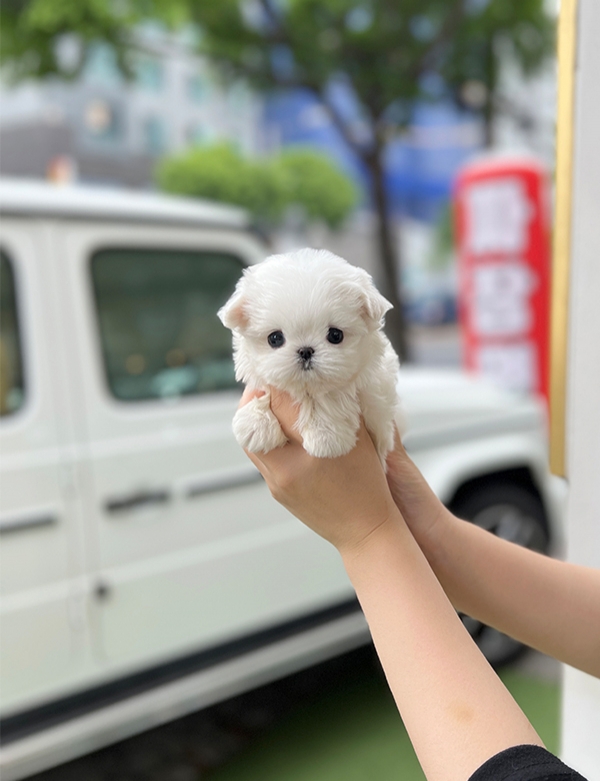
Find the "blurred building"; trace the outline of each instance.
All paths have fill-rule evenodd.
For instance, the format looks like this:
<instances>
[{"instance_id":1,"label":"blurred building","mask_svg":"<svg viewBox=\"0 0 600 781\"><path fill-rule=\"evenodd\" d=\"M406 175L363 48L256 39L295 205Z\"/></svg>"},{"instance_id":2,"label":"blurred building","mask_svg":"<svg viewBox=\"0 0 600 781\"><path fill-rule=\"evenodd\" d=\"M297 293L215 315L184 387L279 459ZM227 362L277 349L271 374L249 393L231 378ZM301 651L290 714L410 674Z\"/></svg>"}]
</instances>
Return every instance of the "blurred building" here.
<instances>
[{"instance_id":1,"label":"blurred building","mask_svg":"<svg viewBox=\"0 0 600 781\"><path fill-rule=\"evenodd\" d=\"M460 165L482 147L483 139L481 124L473 114L460 111L446 101L419 105L414 112L413 123L407 132L389 143L386 164L387 183L392 209L398 215L428 222L436 221L442 206L448 202L453 179ZM270 137L282 145L293 144L306 144L319 147L331 155L367 189L367 175L330 120L326 111L314 97L305 91L291 91L268 99L264 116ZM337 104L346 116L356 115L354 134L360 133L360 113L353 103L352 97L342 86L338 86L335 97Z\"/></svg>"},{"instance_id":2,"label":"blurred building","mask_svg":"<svg viewBox=\"0 0 600 781\"><path fill-rule=\"evenodd\" d=\"M139 30L139 50L134 54L132 79L122 77L112 48L99 44L93 49L80 77L71 82L52 79L13 86L0 84L2 153L0 172L10 175L44 177L69 170L83 181L122 184L135 187L151 187L153 167L158 156L195 144L227 139L249 154L275 150L286 144L310 144L327 151L364 186L367 176L332 125L323 106L308 92L289 91L263 98L239 83L226 88L206 61L196 55L196 40L190 31L174 35L151 23ZM442 99L417 107L410 131L390 143L387 162L387 179L394 213L427 222L434 222L449 197L452 182L459 166L482 147L484 133L476 112L459 109ZM554 62L535 78L523 80L507 51L502 74L498 116L492 133L496 147L529 149L552 165L554 149L555 83ZM356 117L355 135L360 132L360 113L350 92L341 83L332 86L332 94L344 114ZM66 63L77 57L75 42L66 37L61 55ZM432 84L432 90L443 94L443 85Z\"/></svg>"},{"instance_id":3,"label":"blurred building","mask_svg":"<svg viewBox=\"0 0 600 781\"><path fill-rule=\"evenodd\" d=\"M441 209L448 203L454 179L462 164L475 154L483 151L485 134L483 124L475 110L458 109L450 100L442 98L416 106L411 127L388 144L386 167L388 190L393 211L397 216L431 223L437 220ZM524 79L508 51L504 61L497 100L498 109L491 131L493 151L528 152L538 156L551 171L554 164L554 138L556 103L555 62L551 62L535 77ZM325 108L309 92L298 90L279 94L267 100L265 114L269 138L277 144L306 144L319 147L330 154L363 185L367 185L366 175L332 123ZM339 111L347 117L355 116L355 136L360 133L360 113L351 95L338 84L335 96ZM471 82L472 92L484 86Z\"/></svg>"},{"instance_id":4,"label":"blurred building","mask_svg":"<svg viewBox=\"0 0 600 781\"><path fill-rule=\"evenodd\" d=\"M262 100L240 84L227 88L217 78L206 62L194 54L194 42L189 34L170 35L150 25L139 32L140 48L133 60L133 76L127 81L120 72L113 52L108 46L98 45L93 49L80 77L71 82L55 79L27 83L12 87L4 83L0 89L2 112L0 131L1 152L0 171L7 175L45 177L66 159L82 181L148 187L152 182L152 172L157 156L197 143L227 138L249 154L261 150ZM69 58L69 41L65 41L64 57Z\"/></svg>"},{"instance_id":5,"label":"blurred building","mask_svg":"<svg viewBox=\"0 0 600 781\"><path fill-rule=\"evenodd\" d=\"M512 59L506 56L501 76L498 102L500 109L493 131L494 146L500 150L523 150L532 153L544 163L548 171L553 171L555 163L555 143L557 86L556 81L556 61L552 60L534 77L524 79Z\"/></svg>"}]
</instances>

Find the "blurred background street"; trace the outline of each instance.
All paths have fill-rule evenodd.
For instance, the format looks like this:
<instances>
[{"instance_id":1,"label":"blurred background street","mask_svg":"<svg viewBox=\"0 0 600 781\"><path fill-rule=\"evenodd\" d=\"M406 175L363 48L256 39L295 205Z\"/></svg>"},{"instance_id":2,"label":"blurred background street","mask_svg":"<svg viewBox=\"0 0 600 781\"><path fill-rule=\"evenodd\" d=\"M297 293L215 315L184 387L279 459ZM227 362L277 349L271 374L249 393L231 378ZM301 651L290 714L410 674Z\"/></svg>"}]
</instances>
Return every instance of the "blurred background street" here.
<instances>
[{"instance_id":1,"label":"blurred background street","mask_svg":"<svg viewBox=\"0 0 600 781\"><path fill-rule=\"evenodd\" d=\"M545 355L547 326L531 302L549 275L549 249L536 246L539 280L525 263L528 248L510 237L537 219L547 239L556 118L555 0L321 0L156 0L124 4L81 0L6 0L1 11L0 170L9 195L7 240L2 245L2 423L7 434L3 540L6 679L8 726L35 733L33 719L98 686L204 652L351 600L339 562L301 538L258 492L230 434L234 384L229 337L215 317L246 262L305 246L325 248L366 269L394 307L386 319L387 333L405 366L454 370L447 389L408 378L416 459L428 479L438 479L447 505L500 536L551 554L561 552L562 517L545 463L546 375L535 363L535 349ZM358 781L424 778L369 644L289 675L29 777L31 781ZM541 655L502 645L495 634L501 676L552 750L559 746L559 665ZM458 219L458 178L477 160L525 160L539 174L539 194L483 190L481 200L464 198L480 216L492 271L471 285L476 229ZM258 530L266 541L246 574L235 556L210 580L212 550ZM46 334L61 357L39 372L49 388L28 380L34 361L55 351L38 346L28 354L28 339ZM517 433L526 432L504 464L492 463L502 432ZM40 211L18 188L28 182L45 182ZM13 447L11 423L45 413ZM464 467L459 445L472 442L477 424L483 446ZM47 545L58 524L53 507L64 509L68 539ZM485 627L473 621L468 630L485 650ZM178 202L134 200L134 194L183 198ZM441 477L443 455L461 477ZM40 388L52 398L52 413L34 397ZM29 465L51 464L49 475L26 472ZM53 316L33 318L40 300ZM485 375L479 396L469 383ZM55 614L42 612L52 599L58 600ZM47 482L55 493L32 494ZM214 204L245 210L212 212ZM228 468L240 485L227 488ZM289 597L289 615L275 598ZM187 214L189 204L209 211Z\"/></svg>"},{"instance_id":2,"label":"blurred background street","mask_svg":"<svg viewBox=\"0 0 600 781\"><path fill-rule=\"evenodd\" d=\"M200 1L134 9L131 20L102 15L90 6L87 20L71 18L53 0L21 1L5 7L0 170L4 175L147 189L219 200L248 208L275 251L301 246L324 246L370 271L397 310L388 316L389 333L399 352L409 356L402 320L432 327L457 320L457 284L450 205L453 180L463 164L485 150L532 154L551 172L554 157L555 85L553 35L556 8L551 0L540 0L510 11L493 1L457 2L444 19L439 2L418 8L399 0L388 20L376 4L323 5L322 18L300 3L293 13L309 27L269 48L275 9L255 0L239 3L239 22L233 23L237 2L226 2L219 13ZM321 63L311 60L308 29L315 33Z\"/></svg>"}]
</instances>

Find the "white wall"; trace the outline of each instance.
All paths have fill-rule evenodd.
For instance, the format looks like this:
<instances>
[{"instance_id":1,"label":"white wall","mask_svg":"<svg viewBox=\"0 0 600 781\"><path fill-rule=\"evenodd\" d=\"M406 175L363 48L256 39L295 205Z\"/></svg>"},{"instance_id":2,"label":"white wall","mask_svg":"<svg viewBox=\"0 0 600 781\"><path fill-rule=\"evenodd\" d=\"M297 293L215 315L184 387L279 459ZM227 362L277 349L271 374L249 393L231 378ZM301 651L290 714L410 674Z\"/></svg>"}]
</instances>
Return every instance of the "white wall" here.
<instances>
[{"instance_id":1,"label":"white wall","mask_svg":"<svg viewBox=\"0 0 600 781\"><path fill-rule=\"evenodd\" d=\"M570 487L567 519L567 553L569 560L600 569L600 45L600 3L596 0L579 0L578 47L575 104L575 136L571 272L567 431L567 469ZM600 681L570 668L565 668L563 692L562 758L591 781L600 780Z\"/></svg>"}]
</instances>

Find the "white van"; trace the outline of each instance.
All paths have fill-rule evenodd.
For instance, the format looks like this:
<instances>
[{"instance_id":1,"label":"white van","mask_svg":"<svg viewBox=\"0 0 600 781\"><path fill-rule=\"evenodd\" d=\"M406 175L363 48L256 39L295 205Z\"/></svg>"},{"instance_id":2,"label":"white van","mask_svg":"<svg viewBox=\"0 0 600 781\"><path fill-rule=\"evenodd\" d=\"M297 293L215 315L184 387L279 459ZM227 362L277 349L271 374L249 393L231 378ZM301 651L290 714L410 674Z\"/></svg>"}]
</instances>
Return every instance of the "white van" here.
<instances>
[{"instance_id":1,"label":"white van","mask_svg":"<svg viewBox=\"0 0 600 781\"><path fill-rule=\"evenodd\" d=\"M366 642L369 634L336 551L278 506L231 434L231 421L240 396L232 365L229 334L215 317L246 264L258 262L266 255L243 212L230 208L155 195L7 180L2 183L0 395L1 493L1 610L2 778L9 781L57 764ZM463 516L529 546L545 550L558 539L560 501L547 471L544 409L535 400L508 395L457 373L422 371L402 369L399 385L409 420L407 447L439 496ZM491 660L500 661L518 650L508 638L465 619Z\"/></svg>"}]
</instances>

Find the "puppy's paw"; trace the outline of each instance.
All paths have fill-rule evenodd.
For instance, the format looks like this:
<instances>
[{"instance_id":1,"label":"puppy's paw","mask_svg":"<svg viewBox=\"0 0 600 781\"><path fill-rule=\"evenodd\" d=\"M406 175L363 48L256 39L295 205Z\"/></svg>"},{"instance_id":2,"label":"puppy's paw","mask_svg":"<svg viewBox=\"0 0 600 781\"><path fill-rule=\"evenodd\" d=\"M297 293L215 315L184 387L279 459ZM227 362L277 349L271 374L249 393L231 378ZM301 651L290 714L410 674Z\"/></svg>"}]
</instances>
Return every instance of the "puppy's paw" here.
<instances>
[{"instance_id":1,"label":"puppy's paw","mask_svg":"<svg viewBox=\"0 0 600 781\"><path fill-rule=\"evenodd\" d=\"M267 392L264 396L254 398L250 402L239 409L234 416L232 425L234 434L241 447L253 453L266 453L287 443L287 439L277 419L270 409L270 396Z\"/></svg>"},{"instance_id":2,"label":"puppy's paw","mask_svg":"<svg viewBox=\"0 0 600 781\"><path fill-rule=\"evenodd\" d=\"M320 458L335 458L347 454L352 450L356 443L357 435L357 431L352 431L347 428L337 431L329 429L317 428L307 428L301 432L303 440L303 447L309 455Z\"/></svg>"},{"instance_id":3,"label":"puppy's paw","mask_svg":"<svg viewBox=\"0 0 600 781\"><path fill-rule=\"evenodd\" d=\"M388 431L377 436L370 432L373 439L380 460L384 470L387 474L387 455L393 450L394 444L394 434L393 429L390 425Z\"/></svg>"}]
</instances>

